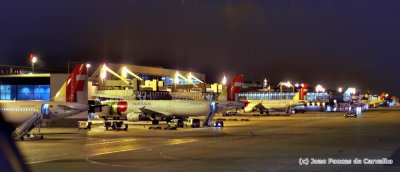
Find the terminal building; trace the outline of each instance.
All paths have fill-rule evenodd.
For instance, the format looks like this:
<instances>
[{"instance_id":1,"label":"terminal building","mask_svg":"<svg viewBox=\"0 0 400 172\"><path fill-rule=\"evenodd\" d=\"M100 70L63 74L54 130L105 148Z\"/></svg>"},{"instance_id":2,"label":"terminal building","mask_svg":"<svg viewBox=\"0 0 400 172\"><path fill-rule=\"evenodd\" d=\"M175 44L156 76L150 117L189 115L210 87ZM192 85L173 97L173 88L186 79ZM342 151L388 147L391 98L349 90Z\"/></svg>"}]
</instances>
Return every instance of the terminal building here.
<instances>
[{"instance_id":1,"label":"terminal building","mask_svg":"<svg viewBox=\"0 0 400 172\"><path fill-rule=\"evenodd\" d=\"M0 75L0 100L50 100L50 74L20 74L18 75Z\"/></svg>"},{"instance_id":2,"label":"terminal building","mask_svg":"<svg viewBox=\"0 0 400 172\"><path fill-rule=\"evenodd\" d=\"M114 64L110 63L94 69L89 69L89 99L139 99L143 100L156 99L172 99L171 95L182 96L191 99L201 99L205 96L201 94L207 89L207 84L204 83L205 75L201 73L188 71L168 69L160 67L153 67L123 64ZM50 100L56 93L68 76L70 74L44 73L37 73L33 74L25 69L19 69L14 67L12 70L5 69L1 71L13 71L0 73L0 100Z\"/></svg>"}]
</instances>

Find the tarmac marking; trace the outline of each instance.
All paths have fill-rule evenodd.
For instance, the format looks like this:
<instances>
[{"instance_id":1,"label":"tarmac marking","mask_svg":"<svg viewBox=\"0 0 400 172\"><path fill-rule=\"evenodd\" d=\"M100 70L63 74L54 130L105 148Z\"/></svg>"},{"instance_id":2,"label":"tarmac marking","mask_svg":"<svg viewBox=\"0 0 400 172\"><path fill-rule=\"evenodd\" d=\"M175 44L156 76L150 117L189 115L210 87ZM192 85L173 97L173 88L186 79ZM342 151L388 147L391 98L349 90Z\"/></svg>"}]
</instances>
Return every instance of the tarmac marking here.
<instances>
[{"instance_id":1,"label":"tarmac marking","mask_svg":"<svg viewBox=\"0 0 400 172\"><path fill-rule=\"evenodd\" d=\"M182 144L187 143L193 142L196 140L191 140L187 141L183 141L175 143L165 144L166 145L153 146L137 148L121 150L116 151L112 151L100 153L89 155L85 157L85 160L88 162L95 164L103 165L108 166L120 167L131 168L156 168L154 167L144 167L129 165L120 165L116 164L104 163L96 161L90 159L90 157L102 155L104 155L116 153L131 151L136 150L152 150L152 148L158 147L162 147L166 146Z\"/></svg>"},{"instance_id":2,"label":"tarmac marking","mask_svg":"<svg viewBox=\"0 0 400 172\"><path fill-rule=\"evenodd\" d=\"M113 141L103 142L95 143L87 144L85 144L90 146L91 145L98 145L105 144L116 143L123 142L127 142L132 141L137 139L124 139L126 140Z\"/></svg>"},{"instance_id":3,"label":"tarmac marking","mask_svg":"<svg viewBox=\"0 0 400 172\"><path fill-rule=\"evenodd\" d=\"M86 158L89 157L95 156L108 154L117 153L129 151L136 150L140 148L133 148L131 149L126 149L114 151L105 152L94 154L92 154L88 156L86 156Z\"/></svg>"},{"instance_id":4,"label":"tarmac marking","mask_svg":"<svg viewBox=\"0 0 400 172\"><path fill-rule=\"evenodd\" d=\"M44 160L38 161L26 162L26 164L35 164L48 162L55 161L67 158L65 156L64 158L54 159ZM59 155L51 156L52 157L57 157L64 156L73 155L71 154L63 154Z\"/></svg>"}]
</instances>

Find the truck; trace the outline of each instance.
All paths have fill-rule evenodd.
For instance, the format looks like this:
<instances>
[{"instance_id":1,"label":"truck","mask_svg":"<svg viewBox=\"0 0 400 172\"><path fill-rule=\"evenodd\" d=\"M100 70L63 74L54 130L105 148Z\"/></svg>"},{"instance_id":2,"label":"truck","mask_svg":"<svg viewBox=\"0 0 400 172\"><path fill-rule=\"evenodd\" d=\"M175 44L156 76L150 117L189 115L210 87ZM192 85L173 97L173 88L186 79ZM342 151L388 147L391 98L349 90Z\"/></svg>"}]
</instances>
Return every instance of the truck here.
<instances>
[{"instance_id":1,"label":"truck","mask_svg":"<svg viewBox=\"0 0 400 172\"><path fill-rule=\"evenodd\" d=\"M189 127L195 128L199 128L200 126L200 119L190 118L189 118L185 121L184 122L184 126Z\"/></svg>"},{"instance_id":2,"label":"truck","mask_svg":"<svg viewBox=\"0 0 400 172\"><path fill-rule=\"evenodd\" d=\"M163 129L166 130L177 130L177 122L176 124L174 120L171 120L171 121L167 123L167 126Z\"/></svg>"}]
</instances>

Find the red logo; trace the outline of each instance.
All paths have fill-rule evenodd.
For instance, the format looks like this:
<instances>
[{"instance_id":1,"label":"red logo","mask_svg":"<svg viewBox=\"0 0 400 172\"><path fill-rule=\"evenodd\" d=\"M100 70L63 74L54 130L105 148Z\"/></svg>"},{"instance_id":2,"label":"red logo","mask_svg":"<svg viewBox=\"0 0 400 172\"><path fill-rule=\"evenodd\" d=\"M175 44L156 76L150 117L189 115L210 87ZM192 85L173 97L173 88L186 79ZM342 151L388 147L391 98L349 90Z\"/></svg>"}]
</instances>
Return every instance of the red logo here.
<instances>
[{"instance_id":1,"label":"red logo","mask_svg":"<svg viewBox=\"0 0 400 172\"><path fill-rule=\"evenodd\" d=\"M121 101L117 103L117 112L120 113L127 111L128 105L126 101Z\"/></svg>"},{"instance_id":2,"label":"red logo","mask_svg":"<svg viewBox=\"0 0 400 172\"><path fill-rule=\"evenodd\" d=\"M244 108L248 106L249 102L246 100L239 100L244 103Z\"/></svg>"}]
</instances>

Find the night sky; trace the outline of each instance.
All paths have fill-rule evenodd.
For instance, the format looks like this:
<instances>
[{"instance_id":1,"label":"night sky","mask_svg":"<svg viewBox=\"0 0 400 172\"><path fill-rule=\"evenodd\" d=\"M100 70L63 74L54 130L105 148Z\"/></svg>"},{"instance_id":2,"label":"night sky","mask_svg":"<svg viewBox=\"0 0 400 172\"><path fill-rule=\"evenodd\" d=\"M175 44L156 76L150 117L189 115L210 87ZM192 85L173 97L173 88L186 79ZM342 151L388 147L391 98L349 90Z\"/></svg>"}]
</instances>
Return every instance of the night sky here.
<instances>
[{"instance_id":1,"label":"night sky","mask_svg":"<svg viewBox=\"0 0 400 172\"><path fill-rule=\"evenodd\" d=\"M29 66L28 56L30 52L36 53L41 61L39 66L48 67L66 67L67 60L78 62L98 62L105 61L117 63L124 62L133 64L181 69L205 73L208 82L220 81L223 72L230 74L243 73L246 80L262 80L266 77L272 84L285 80L308 82L312 85L321 84L331 88L354 86L365 91L370 90L375 92L386 91L399 95L400 51L400 1L395 0L355 1L348 0L280 1L212 1L163 0L157 1L145 0L141 1L115 0L20 0L16 1L6 0L0 2L0 64Z\"/></svg>"}]
</instances>

